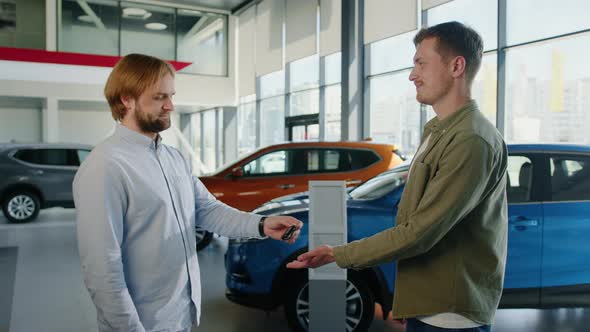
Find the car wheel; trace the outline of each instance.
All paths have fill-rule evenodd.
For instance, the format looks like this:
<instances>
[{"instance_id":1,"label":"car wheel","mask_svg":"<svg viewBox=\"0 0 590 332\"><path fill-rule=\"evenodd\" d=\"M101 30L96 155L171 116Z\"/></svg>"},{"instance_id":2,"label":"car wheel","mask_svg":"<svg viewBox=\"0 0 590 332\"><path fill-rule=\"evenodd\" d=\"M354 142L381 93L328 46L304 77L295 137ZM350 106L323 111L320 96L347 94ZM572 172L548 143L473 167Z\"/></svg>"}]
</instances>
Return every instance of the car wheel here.
<instances>
[{"instance_id":1,"label":"car wheel","mask_svg":"<svg viewBox=\"0 0 590 332\"><path fill-rule=\"evenodd\" d=\"M196 247L197 251L199 251L203 249L207 246L209 245L213 238L213 233L209 232L198 227L196 227L196 232L195 230L196 238Z\"/></svg>"},{"instance_id":2,"label":"car wheel","mask_svg":"<svg viewBox=\"0 0 590 332\"><path fill-rule=\"evenodd\" d=\"M9 194L5 199L2 206L4 214L9 221L15 223L25 223L34 220L37 216L40 210L40 200L37 194L27 191L18 191Z\"/></svg>"},{"instance_id":3,"label":"car wheel","mask_svg":"<svg viewBox=\"0 0 590 332\"><path fill-rule=\"evenodd\" d=\"M373 295L365 283L355 275L349 273L346 288L346 332L357 332L366 331L373 321L375 308ZM288 323L294 331L303 332L307 332L309 327L309 284L307 278L298 278L291 290L286 293L286 300L284 308Z\"/></svg>"}]
</instances>

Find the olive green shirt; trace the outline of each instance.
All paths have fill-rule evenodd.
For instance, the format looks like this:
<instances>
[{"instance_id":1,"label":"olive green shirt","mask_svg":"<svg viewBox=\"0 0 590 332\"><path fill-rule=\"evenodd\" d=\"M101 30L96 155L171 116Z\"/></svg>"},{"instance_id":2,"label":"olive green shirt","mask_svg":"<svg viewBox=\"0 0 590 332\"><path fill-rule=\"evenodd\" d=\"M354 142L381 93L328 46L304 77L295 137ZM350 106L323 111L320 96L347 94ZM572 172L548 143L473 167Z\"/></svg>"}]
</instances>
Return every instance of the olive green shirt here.
<instances>
[{"instance_id":1,"label":"olive green shirt","mask_svg":"<svg viewBox=\"0 0 590 332\"><path fill-rule=\"evenodd\" d=\"M398 207L396 226L370 237L334 248L336 263L343 268L361 269L396 260L397 264L393 310L393 318L409 318L447 312L457 313L478 323L491 324L500 299L504 277L507 241L507 209L506 186L507 148L499 132L478 110L475 101L471 101L444 120L433 119L425 125L422 141L430 135L427 145L419 156L412 163L411 172Z\"/></svg>"}]
</instances>

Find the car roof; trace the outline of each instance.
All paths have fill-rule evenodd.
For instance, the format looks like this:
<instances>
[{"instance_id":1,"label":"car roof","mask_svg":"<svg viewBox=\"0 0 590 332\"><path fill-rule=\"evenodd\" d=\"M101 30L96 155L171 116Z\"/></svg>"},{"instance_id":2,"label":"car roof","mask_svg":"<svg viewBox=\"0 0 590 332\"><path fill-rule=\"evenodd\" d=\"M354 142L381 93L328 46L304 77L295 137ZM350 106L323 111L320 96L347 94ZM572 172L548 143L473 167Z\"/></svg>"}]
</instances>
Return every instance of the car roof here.
<instances>
[{"instance_id":1,"label":"car roof","mask_svg":"<svg viewBox=\"0 0 590 332\"><path fill-rule=\"evenodd\" d=\"M362 147L370 148L373 147L384 147L391 148L395 149L397 147L393 144L382 143L378 143L371 141L304 141L302 142L285 142L277 144L270 145L260 149L258 151L271 148L274 149L278 148L309 147Z\"/></svg>"},{"instance_id":2,"label":"car roof","mask_svg":"<svg viewBox=\"0 0 590 332\"><path fill-rule=\"evenodd\" d=\"M542 144L508 144L508 148L510 153L519 152L575 152L590 153L590 145L572 144L554 143L556 144L548 143Z\"/></svg>"},{"instance_id":3,"label":"car roof","mask_svg":"<svg viewBox=\"0 0 590 332\"><path fill-rule=\"evenodd\" d=\"M43 148L60 149L85 149L92 150L92 145L76 143L0 143L0 150L25 149L39 149Z\"/></svg>"}]
</instances>

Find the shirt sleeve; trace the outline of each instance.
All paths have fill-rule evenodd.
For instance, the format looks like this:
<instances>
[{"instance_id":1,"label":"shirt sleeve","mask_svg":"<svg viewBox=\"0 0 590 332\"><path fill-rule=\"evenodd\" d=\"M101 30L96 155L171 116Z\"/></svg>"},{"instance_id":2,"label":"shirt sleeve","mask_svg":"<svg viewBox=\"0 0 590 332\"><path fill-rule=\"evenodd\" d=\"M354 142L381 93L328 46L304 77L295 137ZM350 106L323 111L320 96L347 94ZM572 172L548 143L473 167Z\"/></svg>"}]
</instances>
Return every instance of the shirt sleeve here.
<instances>
[{"instance_id":1,"label":"shirt sleeve","mask_svg":"<svg viewBox=\"0 0 590 332\"><path fill-rule=\"evenodd\" d=\"M445 236L455 224L459 222L480 203L485 195L494 164L494 153L490 145L478 136L472 136L455 143L451 143L440 161L435 176L427 183L424 193L415 210L410 214L405 222L368 238L352 242L346 245L335 247L334 252L337 265L343 268L353 268L358 269L396 260L413 257L427 252Z\"/></svg>"},{"instance_id":2,"label":"shirt sleeve","mask_svg":"<svg viewBox=\"0 0 590 332\"><path fill-rule=\"evenodd\" d=\"M258 223L262 216L250 213L243 212L231 207L216 199L196 176L193 176L193 181L195 196L195 216L196 224L202 228L217 234L233 238L261 238L258 229Z\"/></svg>"},{"instance_id":3,"label":"shirt sleeve","mask_svg":"<svg viewBox=\"0 0 590 332\"><path fill-rule=\"evenodd\" d=\"M121 173L115 164L108 161L103 155L97 153L90 155L86 163L82 165L76 175L73 186L74 199L77 213L77 235L80 257L85 284L97 309L97 314L101 330L145 332L129 292L124 276L124 269L121 252L121 246L124 230L124 220L127 203L127 197Z\"/></svg>"}]
</instances>

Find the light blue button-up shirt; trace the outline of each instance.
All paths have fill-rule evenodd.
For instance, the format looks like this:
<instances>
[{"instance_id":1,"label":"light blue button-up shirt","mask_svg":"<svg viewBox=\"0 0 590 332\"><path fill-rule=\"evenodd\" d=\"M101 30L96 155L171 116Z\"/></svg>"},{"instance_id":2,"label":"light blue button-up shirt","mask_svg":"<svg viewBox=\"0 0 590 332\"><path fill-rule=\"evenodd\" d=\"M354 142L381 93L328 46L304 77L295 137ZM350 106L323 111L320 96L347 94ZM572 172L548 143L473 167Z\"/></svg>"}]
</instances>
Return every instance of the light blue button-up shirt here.
<instances>
[{"instance_id":1,"label":"light blue button-up shirt","mask_svg":"<svg viewBox=\"0 0 590 332\"><path fill-rule=\"evenodd\" d=\"M196 252L195 224L206 230L230 237L258 237L258 223L260 216L238 211L216 200L192 173L187 162L176 149L162 144L160 137L154 140L118 124L115 133L95 147L78 170L73 184L75 205L77 209L77 233L80 257L86 285L97 309L99 331L179 331L199 322L201 294L199 268Z\"/></svg>"}]
</instances>

